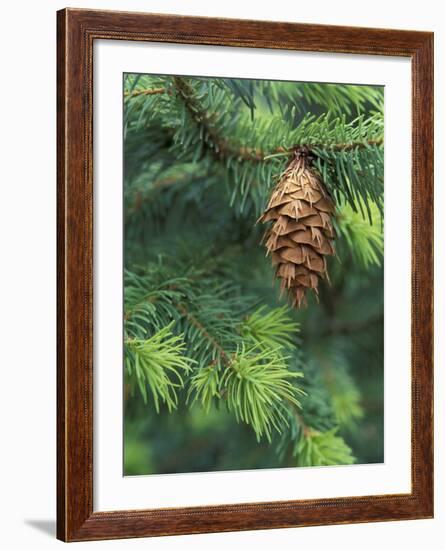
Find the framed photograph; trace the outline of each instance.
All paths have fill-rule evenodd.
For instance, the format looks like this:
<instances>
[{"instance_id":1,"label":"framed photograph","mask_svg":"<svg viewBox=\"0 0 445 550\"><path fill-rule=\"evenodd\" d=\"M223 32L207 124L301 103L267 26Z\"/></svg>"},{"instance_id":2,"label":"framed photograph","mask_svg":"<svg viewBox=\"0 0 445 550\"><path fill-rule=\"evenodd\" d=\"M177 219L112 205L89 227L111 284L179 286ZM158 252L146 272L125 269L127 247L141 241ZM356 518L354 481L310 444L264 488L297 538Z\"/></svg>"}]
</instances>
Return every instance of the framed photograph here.
<instances>
[{"instance_id":1,"label":"framed photograph","mask_svg":"<svg viewBox=\"0 0 445 550\"><path fill-rule=\"evenodd\" d=\"M433 368L432 364L433 228L433 33L423 32L69 9L58 11L58 539L73 541L425 518L433 517Z\"/></svg>"}]
</instances>

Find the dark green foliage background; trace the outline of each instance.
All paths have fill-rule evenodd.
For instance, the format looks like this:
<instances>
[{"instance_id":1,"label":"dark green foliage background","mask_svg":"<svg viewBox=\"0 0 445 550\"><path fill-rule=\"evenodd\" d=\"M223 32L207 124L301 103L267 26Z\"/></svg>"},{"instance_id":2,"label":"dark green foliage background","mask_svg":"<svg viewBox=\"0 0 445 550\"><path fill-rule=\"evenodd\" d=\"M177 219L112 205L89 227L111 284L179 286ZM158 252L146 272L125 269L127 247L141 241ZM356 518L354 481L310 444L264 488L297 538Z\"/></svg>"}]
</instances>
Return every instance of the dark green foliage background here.
<instances>
[{"instance_id":1,"label":"dark green foliage background","mask_svg":"<svg viewBox=\"0 0 445 550\"><path fill-rule=\"evenodd\" d=\"M383 462L383 91L381 87L155 76L131 74L124 77L125 332L126 344L124 432L124 473L128 475L304 466L328 464ZM288 329L282 353L286 370L304 376L289 378L291 387L306 392L295 396L302 407L284 407L287 420L271 431L270 440L229 410L222 390L207 409L191 388L192 376L211 363L221 372L228 368L226 358L242 348L253 312L261 316L287 305L274 280L273 269L261 243L263 228L255 223L289 157L282 153L298 144L310 145L316 156L315 164L337 204L337 258L329 259L330 284L322 281L319 303L311 295L307 309L297 311L284 307L281 322L298 324L298 331ZM157 390L137 378L136 355L154 353L153 346L138 352L133 340L148 341L164 329L179 338L174 355L196 361L177 367L182 379L178 387ZM173 371L165 371L168 381L178 381ZM170 390L170 405L161 392ZM196 345L196 338L207 342Z\"/></svg>"}]
</instances>

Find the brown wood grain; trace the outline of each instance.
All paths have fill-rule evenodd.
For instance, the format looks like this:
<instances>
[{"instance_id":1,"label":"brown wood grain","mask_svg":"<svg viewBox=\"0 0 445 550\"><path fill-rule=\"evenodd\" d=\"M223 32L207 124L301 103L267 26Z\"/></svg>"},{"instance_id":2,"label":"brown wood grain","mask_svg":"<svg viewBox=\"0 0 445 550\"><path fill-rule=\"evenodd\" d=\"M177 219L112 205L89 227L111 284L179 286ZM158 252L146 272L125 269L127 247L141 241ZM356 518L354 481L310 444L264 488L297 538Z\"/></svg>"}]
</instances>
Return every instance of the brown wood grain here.
<instances>
[{"instance_id":1,"label":"brown wood grain","mask_svg":"<svg viewBox=\"0 0 445 550\"><path fill-rule=\"evenodd\" d=\"M166 15L67 9L57 13L58 54L57 135L58 208L57 227L58 266L57 493L57 537L63 541L87 540L288 527L425 518L433 516L433 314L433 34L425 32L174 16ZM108 512L93 512L93 246L92 86L93 42L97 39L130 40L280 49L321 52L337 52L409 57L412 62L412 382L412 491L408 494L226 505L169 509Z\"/></svg>"}]
</instances>

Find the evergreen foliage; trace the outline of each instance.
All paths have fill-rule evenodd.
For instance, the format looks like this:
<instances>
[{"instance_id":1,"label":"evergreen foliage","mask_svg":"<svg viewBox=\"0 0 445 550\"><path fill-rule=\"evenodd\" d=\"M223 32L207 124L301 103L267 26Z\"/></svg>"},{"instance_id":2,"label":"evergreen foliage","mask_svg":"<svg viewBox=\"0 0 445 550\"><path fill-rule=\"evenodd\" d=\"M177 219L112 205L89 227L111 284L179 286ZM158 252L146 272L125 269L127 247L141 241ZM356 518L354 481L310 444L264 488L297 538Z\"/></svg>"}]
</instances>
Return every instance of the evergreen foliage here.
<instances>
[{"instance_id":1,"label":"evergreen foliage","mask_svg":"<svg viewBox=\"0 0 445 550\"><path fill-rule=\"evenodd\" d=\"M172 324L163 328L150 338L144 340L132 339L126 339L125 344L127 355L125 363L128 375L133 382L137 384L145 403L147 399L147 386L150 390L156 411L159 412L160 401L164 402L170 411L177 407L177 395L176 390L183 387L184 383L182 372L186 374L190 369L190 365L195 361L182 355L185 347L183 337L173 335L170 331Z\"/></svg>"},{"instance_id":2,"label":"evergreen foliage","mask_svg":"<svg viewBox=\"0 0 445 550\"><path fill-rule=\"evenodd\" d=\"M336 434L337 429L332 429L323 433L312 431L308 431L300 439L295 448L295 454L297 458L297 464L300 466L319 466L346 465L354 463L355 459L352 455L351 450L345 443L342 438L338 437Z\"/></svg>"},{"instance_id":3,"label":"evergreen foliage","mask_svg":"<svg viewBox=\"0 0 445 550\"><path fill-rule=\"evenodd\" d=\"M125 310L124 315L126 400L125 405L126 473L193 471L195 465L204 469L231 469L243 466L242 459L211 459L201 465L196 456L177 462L152 457L181 454L185 444L181 430L197 441L205 432L209 448L219 449L221 434L236 438L239 452L252 460L246 467L314 466L378 461L382 459L383 279L383 89L365 86L127 74L124 79L125 205ZM306 145L315 157L314 166L336 204L337 258L330 258L331 284L322 283L318 303L313 299L305 310L296 312L281 299L261 243L263 229L256 224L273 188L297 146ZM370 435L366 442L360 436L367 431Z\"/></svg>"}]
</instances>

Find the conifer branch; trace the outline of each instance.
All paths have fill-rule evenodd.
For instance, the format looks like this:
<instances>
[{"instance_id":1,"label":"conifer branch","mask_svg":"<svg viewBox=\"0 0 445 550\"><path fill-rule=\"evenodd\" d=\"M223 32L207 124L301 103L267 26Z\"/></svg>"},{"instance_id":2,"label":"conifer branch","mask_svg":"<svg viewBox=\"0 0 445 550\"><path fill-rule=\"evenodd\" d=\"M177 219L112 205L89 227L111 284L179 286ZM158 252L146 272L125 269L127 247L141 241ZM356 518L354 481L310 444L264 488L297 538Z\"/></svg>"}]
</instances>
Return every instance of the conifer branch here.
<instances>
[{"instance_id":1,"label":"conifer branch","mask_svg":"<svg viewBox=\"0 0 445 550\"><path fill-rule=\"evenodd\" d=\"M383 137L373 139L329 144L323 143L300 143L289 148L280 146L268 152L256 147L243 146L235 143L220 134L215 123L216 113L210 114L200 104L193 89L183 77L173 77L175 88L179 96L197 125L201 127L208 139L207 148L215 158L222 160L233 159L258 163L265 161L274 156L290 156L294 154L295 148L305 146L312 150L319 149L327 151L340 151L344 152L358 149L381 146L383 142ZM172 90L166 87L157 87L125 92L124 96L129 98L162 94L172 95Z\"/></svg>"},{"instance_id":2,"label":"conifer branch","mask_svg":"<svg viewBox=\"0 0 445 550\"><path fill-rule=\"evenodd\" d=\"M303 143L284 151L279 148L271 154L282 152L283 156L290 156L294 154L295 149L305 147L311 150L321 149L327 151L351 151L357 149L362 149L372 147L377 147L383 145L384 140L382 136L381 138L340 143L327 144L321 143Z\"/></svg>"},{"instance_id":3,"label":"conifer branch","mask_svg":"<svg viewBox=\"0 0 445 550\"><path fill-rule=\"evenodd\" d=\"M196 124L201 127L207 138L206 142L209 150L216 158L225 159L230 157L250 161L261 162L264 158L263 152L259 149L242 146L238 146L234 144L228 139L220 135L214 123L215 115L209 114L206 110L202 108L195 96L193 88L182 77L174 77L173 80L178 93Z\"/></svg>"},{"instance_id":4,"label":"conifer branch","mask_svg":"<svg viewBox=\"0 0 445 550\"><path fill-rule=\"evenodd\" d=\"M147 96L151 95L164 94L164 93L168 94L172 93L166 88L164 87L160 87L158 88L144 89L136 90L129 92L128 91L124 92L124 96L130 98L142 96Z\"/></svg>"},{"instance_id":5,"label":"conifer branch","mask_svg":"<svg viewBox=\"0 0 445 550\"><path fill-rule=\"evenodd\" d=\"M178 403L177 391L184 386L184 375L190 371L194 360L183 355L185 345L183 337L174 335L171 331L174 321L149 338L145 339L125 338L125 349L126 353L125 362L127 373L133 386L137 386L146 404L150 393L153 400L156 411L160 412L160 402L164 402L170 411L176 408Z\"/></svg>"},{"instance_id":6,"label":"conifer branch","mask_svg":"<svg viewBox=\"0 0 445 550\"><path fill-rule=\"evenodd\" d=\"M350 448L341 437L337 435L338 428L335 428L326 432L311 431L306 433L300 440L297 445L295 451L298 466L302 467L313 466L324 466L344 464L345 465L353 464L356 460Z\"/></svg>"},{"instance_id":7,"label":"conifer branch","mask_svg":"<svg viewBox=\"0 0 445 550\"><path fill-rule=\"evenodd\" d=\"M191 313L187 309L184 304L179 304L178 307L179 312L197 329L203 335L206 340L210 342L213 347L218 351L222 360L226 365L230 365L231 359L216 339L210 334L202 323Z\"/></svg>"},{"instance_id":8,"label":"conifer branch","mask_svg":"<svg viewBox=\"0 0 445 550\"><path fill-rule=\"evenodd\" d=\"M194 92L191 86L181 77L174 77L175 86L178 92L196 123L202 127L213 145L210 149L214 156L221 159L225 159L229 157L245 161L262 162L272 155L277 155L290 156L294 154L295 148L305 146L312 150L317 149L323 149L329 151L350 151L355 149L368 148L374 146L379 146L383 144L383 138L356 141L341 143L336 143L328 145L321 143L307 144L301 143L288 149L281 147L277 147L272 152L267 152L260 149L246 146L239 146L228 139L219 135L217 128L213 123L214 115L209 115L207 111L201 107L198 101L194 96Z\"/></svg>"},{"instance_id":9,"label":"conifer branch","mask_svg":"<svg viewBox=\"0 0 445 550\"><path fill-rule=\"evenodd\" d=\"M195 95L193 88L189 85L183 77L173 77L173 82L178 93L195 122L203 129L209 140L209 147L210 151L215 158L224 159L231 157L243 160L261 162L264 158L263 152L259 149L247 147L239 146L230 142L227 138L220 136L214 124L215 115L211 115L204 109L201 106ZM143 96L155 95L164 93L170 95L172 94L172 90L165 87L153 88L137 90L130 92L124 92L124 96L129 98Z\"/></svg>"}]
</instances>

